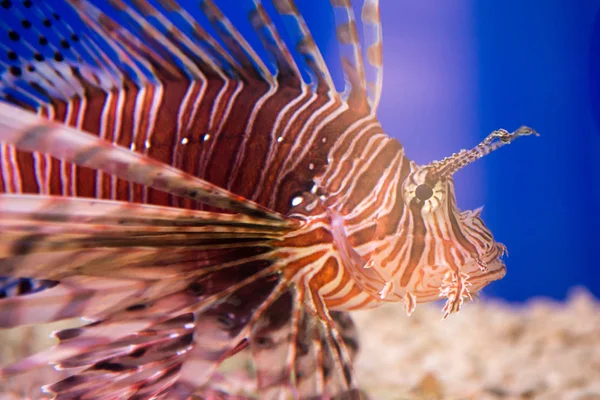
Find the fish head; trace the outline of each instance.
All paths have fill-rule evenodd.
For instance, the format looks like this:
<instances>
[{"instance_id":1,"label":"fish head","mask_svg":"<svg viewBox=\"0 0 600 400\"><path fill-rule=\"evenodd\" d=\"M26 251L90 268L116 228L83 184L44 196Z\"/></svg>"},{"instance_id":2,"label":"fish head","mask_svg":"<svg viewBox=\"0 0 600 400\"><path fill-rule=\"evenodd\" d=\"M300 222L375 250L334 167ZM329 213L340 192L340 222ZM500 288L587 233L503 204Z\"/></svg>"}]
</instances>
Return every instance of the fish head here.
<instances>
[{"instance_id":1,"label":"fish head","mask_svg":"<svg viewBox=\"0 0 600 400\"><path fill-rule=\"evenodd\" d=\"M415 296L419 302L433 300L446 295L453 281L456 285L464 284L463 295L467 297L495 280L501 279L506 274L506 268L502 258L505 252L505 246L495 240L492 233L481 218L481 209L461 211L457 206L454 189L454 183L451 177L432 177L429 168L420 168L410 174L404 183L403 199L408 209L408 222L406 235L410 235L410 256L400 279L400 285Z\"/></svg>"},{"instance_id":2,"label":"fish head","mask_svg":"<svg viewBox=\"0 0 600 400\"><path fill-rule=\"evenodd\" d=\"M494 132L475 148L458 152L442 160L423 166L414 166L403 183L402 194L406 212L404 226L398 237L406 243L402 250L409 256L402 258L396 268L396 273L392 278L396 294L404 299L407 311L411 312L417 302L426 302L445 297L447 301L444 307L445 315L459 310L463 302L488 284L505 276L507 268L502 260L507 248L495 240L490 230L481 219L481 209L461 211L457 206L454 189L453 174L460 169L520 136L536 133L529 128L524 127L512 133L502 130Z\"/></svg>"}]
</instances>

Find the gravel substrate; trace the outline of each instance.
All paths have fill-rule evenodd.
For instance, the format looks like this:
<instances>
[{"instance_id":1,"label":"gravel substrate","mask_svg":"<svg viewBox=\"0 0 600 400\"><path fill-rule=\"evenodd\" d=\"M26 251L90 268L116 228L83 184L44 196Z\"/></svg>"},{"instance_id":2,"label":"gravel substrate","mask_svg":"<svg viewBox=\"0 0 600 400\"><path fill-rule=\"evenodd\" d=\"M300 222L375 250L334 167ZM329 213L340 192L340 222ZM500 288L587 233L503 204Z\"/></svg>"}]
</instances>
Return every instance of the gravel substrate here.
<instances>
[{"instance_id":1,"label":"gravel substrate","mask_svg":"<svg viewBox=\"0 0 600 400\"><path fill-rule=\"evenodd\" d=\"M541 299L532 300L522 305L510 305L500 301L481 300L464 306L461 312L441 322L441 305L431 304L418 306L416 312L408 319L400 306L390 305L366 312L356 312L354 317L361 334L361 351L356 369L361 383L373 399L515 399L600 400L600 303L582 288L572 291L566 302L558 302Z\"/></svg>"}]
</instances>

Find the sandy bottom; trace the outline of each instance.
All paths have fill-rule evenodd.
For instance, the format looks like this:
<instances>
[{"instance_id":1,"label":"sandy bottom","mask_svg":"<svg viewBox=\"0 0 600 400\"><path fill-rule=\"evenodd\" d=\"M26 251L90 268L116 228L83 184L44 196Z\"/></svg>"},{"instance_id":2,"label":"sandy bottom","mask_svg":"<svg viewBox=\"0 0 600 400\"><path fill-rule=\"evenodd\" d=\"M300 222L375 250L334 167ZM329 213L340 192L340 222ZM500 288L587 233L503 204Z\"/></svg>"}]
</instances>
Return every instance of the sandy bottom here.
<instances>
[{"instance_id":1,"label":"sandy bottom","mask_svg":"<svg viewBox=\"0 0 600 400\"><path fill-rule=\"evenodd\" d=\"M359 381L372 400L419 399L435 400L442 399L515 399L600 400L600 302L581 289L573 291L566 302L555 302L543 299L534 300L522 305L512 305L498 301L482 300L466 305L460 313L441 322L441 304L420 305L410 319L405 315L401 305L390 305L378 309L354 313L354 317L360 332L361 349L356 367ZM57 328L56 324L42 329L23 328L0 332L0 364L44 348L53 342L48 337L48 331ZM21 399L31 397L20 389L15 394L11 382L0 382L0 399ZM39 376L27 381L31 388L44 380Z\"/></svg>"},{"instance_id":2,"label":"sandy bottom","mask_svg":"<svg viewBox=\"0 0 600 400\"><path fill-rule=\"evenodd\" d=\"M441 322L441 305L433 304L419 306L410 318L405 317L402 307L392 305L366 312L356 312L354 317L361 333L361 350L357 365L357 374L362 385L373 399L515 399L600 400L600 303L583 289L573 290L565 303L539 299L517 306L497 301L481 300L464 306L460 313Z\"/></svg>"}]
</instances>

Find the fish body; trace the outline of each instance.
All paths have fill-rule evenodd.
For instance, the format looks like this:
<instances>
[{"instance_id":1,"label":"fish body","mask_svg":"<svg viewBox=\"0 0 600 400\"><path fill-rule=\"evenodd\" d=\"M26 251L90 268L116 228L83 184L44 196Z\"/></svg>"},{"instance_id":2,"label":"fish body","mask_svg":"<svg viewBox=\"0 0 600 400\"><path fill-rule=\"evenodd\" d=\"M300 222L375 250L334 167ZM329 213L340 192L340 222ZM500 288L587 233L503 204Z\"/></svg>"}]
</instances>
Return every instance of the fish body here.
<instances>
[{"instance_id":1,"label":"fish body","mask_svg":"<svg viewBox=\"0 0 600 400\"><path fill-rule=\"evenodd\" d=\"M56 364L55 377L43 390L57 398L187 398L194 394L215 395L217 366L240 350L249 353L254 364L256 390L261 398L360 398L351 363L357 350L356 332L347 311L372 307L388 302L401 302L410 315L416 304L446 297L444 316L459 310L464 300L505 273L503 246L494 240L477 211L459 211L454 197L452 175L461 168L518 137L536 133L528 128L496 131L471 150L463 150L443 160L420 166L408 159L400 142L386 135L375 115L382 87L381 32L378 1L363 1L360 18L365 33L359 41L353 1L331 1L346 86L339 92L300 12L292 0L274 0L264 7L260 1L243 1L253 31L269 56L275 73L219 8L219 2L199 1L193 5L172 0L113 0L98 4L84 0L51 3L3 1L3 47L0 124L0 328L85 316L90 324L57 332L58 346L0 369L0 379L13 379Z\"/></svg>"}]
</instances>

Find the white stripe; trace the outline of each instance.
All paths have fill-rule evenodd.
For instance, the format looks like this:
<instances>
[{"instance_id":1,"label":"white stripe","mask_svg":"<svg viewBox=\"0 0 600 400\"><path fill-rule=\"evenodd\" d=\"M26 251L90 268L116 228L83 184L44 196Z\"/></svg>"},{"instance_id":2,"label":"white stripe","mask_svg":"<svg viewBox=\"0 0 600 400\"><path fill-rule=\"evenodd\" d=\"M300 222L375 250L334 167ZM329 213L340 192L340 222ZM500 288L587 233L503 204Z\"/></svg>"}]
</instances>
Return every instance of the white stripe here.
<instances>
[{"instance_id":1,"label":"white stripe","mask_svg":"<svg viewBox=\"0 0 600 400\"><path fill-rule=\"evenodd\" d=\"M202 158L202 162L199 173L205 174L208 164L212 162L212 158L219 136L224 133L223 131L223 127L227 120L237 97L244 88L244 83L240 81L235 82L231 81L227 81L227 84L223 86L219 92L218 97L215 101L210 115L209 132L214 132L214 137L210 139L209 149ZM237 84L234 92L227 100L226 107L222 115L221 119L217 121L216 117L220 108L220 103L224 96L226 89L230 82ZM213 128L215 124L219 125L215 128Z\"/></svg>"},{"instance_id":2,"label":"white stripe","mask_svg":"<svg viewBox=\"0 0 600 400\"><path fill-rule=\"evenodd\" d=\"M180 168L182 156L180 152L180 146L182 145L183 135L187 133L188 129L187 128L191 122L189 118L187 122L183 120L190 105L191 102L194 107L192 95L195 90L197 85L204 85L196 81L192 81L187 89L184 97L179 105L177 114L176 137L172 151L172 165L176 168ZM201 102L202 98L196 100Z\"/></svg>"},{"instance_id":3,"label":"white stripe","mask_svg":"<svg viewBox=\"0 0 600 400\"><path fill-rule=\"evenodd\" d=\"M254 200L261 194L264 187L264 181L272 171L272 165L280 143L278 139L281 135L285 135L286 130L284 128L282 133L281 131L281 124L285 122L289 127L294 118L294 114L288 119L284 119L288 111L304 99L309 90L308 85L301 85L301 93L284 107L280 111L271 130L271 139L265 163L261 171L260 178L251 199ZM307 102L302 108L306 107L306 105L316 98L314 95L309 98Z\"/></svg>"},{"instance_id":4,"label":"white stripe","mask_svg":"<svg viewBox=\"0 0 600 400\"><path fill-rule=\"evenodd\" d=\"M286 160L282 168L284 172L281 176L296 169L300 163L311 149L314 142L314 138L320 134L322 127L334 119L346 110L348 109L348 104L341 102L341 104L338 97L328 96L328 101L311 115L305 123L302 130L299 133L292 147L292 152L299 148L301 152L300 155L286 158ZM306 145L299 147L297 145L302 142L302 138L307 134L309 128L321 115L326 113L328 114L313 130L313 134L308 140ZM330 114L330 107L337 103L339 106L332 109ZM293 164L290 166L286 167L289 163Z\"/></svg>"},{"instance_id":5,"label":"white stripe","mask_svg":"<svg viewBox=\"0 0 600 400\"><path fill-rule=\"evenodd\" d=\"M195 122L197 112L202 104L207 89L208 83L202 83L200 88L200 92L194 100L194 101L191 113L185 127L185 131L189 131L193 122Z\"/></svg>"},{"instance_id":6,"label":"white stripe","mask_svg":"<svg viewBox=\"0 0 600 400\"><path fill-rule=\"evenodd\" d=\"M87 108L87 96L82 96L80 99L80 103L77 115L76 128L81 130L85 119ZM73 196L77 196L77 179L78 167L72 164L71 169L71 191Z\"/></svg>"},{"instance_id":7,"label":"white stripe","mask_svg":"<svg viewBox=\"0 0 600 400\"><path fill-rule=\"evenodd\" d=\"M59 165L61 181L61 194L64 196L70 196L69 190L71 187L70 177L68 173L67 163L62 160L59 160ZM71 125L72 112L73 112L72 102L70 101L65 104L65 115L63 121L56 121L58 122L62 122L66 125ZM53 115L51 118L53 121L56 117ZM72 170L77 167L71 166Z\"/></svg>"},{"instance_id":8,"label":"white stripe","mask_svg":"<svg viewBox=\"0 0 600 400\"><path fill-rule=\"evenodd\" d=\"M205 92L206 82L199 82L195 80L191 81L181 102L178 108L177 116L176 135L172 151L171 162L174 168L181 169L182 160L185 150L180 148L180 146L185 146L189 139L183 136L189 133L189 128L192 123L199 105L202 101ZM182 206L182 199L175 196L171 196L171 206ZM199 95L195 98L192 96L198 86L200 89ZM189 113L187 121L184 121L185 116Z\"/></svg>"},{"instance_id":9,"label":"white stripe","mask_svg":"<svg viewBox=\"0 0 600 400\"><path fill-rule=\"evenodd\" d=\"M8 149L8 156L9 162L12 167L11 169L12 173L12 180L15 193L22 193L22 180L16 154L17 152L16 148L11 145Z\"/></svg>"},{"instance_id":10,"label":"white stripe","mask_svg":"<svg viewBox=\"0 0 600 400\"><path fill-rule=\"evenodd\" d=\"M49 194L51 189L50 186L52 171L52 158L51 156L47 154L43 154L44 159L46 163L45 179L48 185L48 192ZM51 105L47 105L46 108L47 114L47 118L50 120L54 120L55 116L55 111L53 106Z\"/></svg>"},{"instance_id":11,"label":"white stripe","mask_svg":"<svg viewBox=\"0 0 600 400\"><path fill-rule=\"evenodd\" d=\"M136 96L134 104L133 119L133 128L131 134L131 139L129 144L129 148L133 151L136 151L135 145L140 129L141 119L143 118L144 104L147 86L139 86L139 90ZM128 181L128 201L133 201L134 192L133 194L134 184Z\"/></svg>"},{"instance_id":12,"label":"white stripe","mask_svg":"<svg viewBox=\"0 0 600 400\"><path fill-rule=\"evenodd\" d=\"M164 88L162 84L157 84L153 93L152 99L149 111L147 117L148 121L146 130L144 136L144 149L143 154L147 155L150 147L152 146L152 140L154 133L156 129L156 122L158 111L162 105L162 101L164 92ZM142 201L147 204L147 200L149 188L145 185L143 189Z\"/></svg>"},{"instance_id":13,"label":"white stripe","mask_svg":"<svg viewBox=\"0 0 600 400\"><path fill-rule=\"evenodd\" d=\"M113 143L118 144L121 137L122 129L122 121L124 104L126 96L123 88L117 91L117 103L115 111ZM114 200L117 198L117 190L118 180L115 176L111 176L111 189L110 198Z\"/></svg>"},{"instance_id":14,"label":"white stripe","mask_svg":"<svg viewBox=\"0 0 600 400\"><path fill-rule=\"evenodd\" d=\"M335 162L329 162L326 171L322 174L323 178L316 182L323 187L329 187L332 181L337 180L340 174L345 174L343 179L346 180L350 178L351 173L346 173L340 168L351 156L354 157L355 148L361 140L363 135L366 135L370 130L378 125L378 122L373 122L361 128L359 132L353 137L347 149L342 154L339 159L331 160ZM340 151L341 143L345 141L345 136L350 134L369 118L363 118L350 126L336 141L336 142L330 150L328 158L331 158ZM356 160L352 159L353 164L352 171L356 165ZM343 187L344 183L342 182L338 191Z\"/></svg>"},{"instance_id":15,"label":"white stripe","mask_svg":"<svg viewBox=\"0 0 600 400\"><path fill-rule=\"evenodd\" d=\"M3 142L0 142L0 157L2 168L2 175L4 183L4 193L14 193L14 189L12 183L12 178L9 173L11 167L9 157L9 145Z\"/></svg>"},{"instance_id":16,"label":"white stripe","mask_svg":"<svg viewBox=\"0 0 600 400\"><path fill-rule=\"evenodd\" d=\"M227 189L231 190L232 186L236 179L240 169L242 166L241 164L244 159L247 144L252 135L254 125L257 115L262 109L263 104L278 91L278 84L273 84L275 85L269 86L269 90L258 99L254 105L246 125L246 128L244 132L242 142L238 150L233 164L233 168L228 179ZM258 134L265 134L261 132Z\"/></svg>"},{"instance_id":17,"label":"white stripe","mask_svg":"<svg viewBox=\"0 0 600 400\"><path fill-rule=\"evenodd\" d=\"M44 159L43 155L36 151L32 152L33 164L33 169L35 181L38 187L39 194L49 195L48 190L48 183L46 179L44 164Z\"/></svg>"},{"instance_id":18,"label":"white stripe","mask_svg":"<svg viewBox=\"0 0 600 400\"><path fill-rule=\"evenodd\" d=\"M285 175L284 170L286 162L292 155L298 140L306 130L308 124L307 122L295 138L293 143L289 148L287 155L283 164L277 173L277 178L274 185L274 189L269 200L268 206L272 208L274 207L278 196L278 190L281 186L281 181ZM298 117L302 115L307 108L311 106L313 102L320 98L319 95L313 92L313 94L310 99L299 108L296 112L292 114L286 125L288 127L292 127ZM325 108L331 102L328 102L320 108L316 110L312 117L320 114L320 110ZM284 127L282 134L280 135L285 140L289 130ZM272 170L270 173L274 173Z\"/></svg>"},{"instance_id":19,"label":"white stripe","mask_svg":"<svg viewBox=\"0 0 600 400\"><path fill-rule=\"evenodd\" d=\"M50 191L50 187L49 183L51 172L51 160L49 155L37 152L33 152L32 154L34 161L34 171L36 182L38 186L38 190L40 194L48 195ZM37 115L43 116L44 108L38 106ZM48 116L50 113L50 105L46 109Z\"/></svg>"},{"instance_id":20,"label":"white stripe","mask_svg":"<svg viewBox=\"0 0 600 400\"><path fill-rule=\"evenodd\" d=\"M112 109L112 103L114 99L114 95L112 91L106 92L106 97L103 105L102 106L100 122L99 131L99 136L102 140L106 140L108 127L108 119L111 113ZM100 170L96 170L96 181L95 198L103 198L103 185L104 175Z\"/></svg>"},{"instance_id":21,"label":"white stripe","mask_svg":"<svg viewBox=\"0 0 600 400\"><path fill-rule=\"evenodd\" d=\"M346 224L346 232L350 235L361 228L372 219L367 216L362 215L364 211L372 207L375 216L381 216L389 213L396 202L388 200L395 197L396 193L394 189L397 188L397 183L399 180L398 168L402 159L402 154L397 154L389 165L383 172L380 178L369 195L362 199L353 210L344 216L345 220L351 220L361 215L366 218L362 218L362 223L356 224ZM352 189L350 189L347 197L352 197L352 191L356 185L353 185ZM383 197L383 201L378 200L381 194L384 189Z\"/></svg>"},{"instance_id":22,"label":"white stripe","mask_svg":"<svg viewBox=\"0 0 600 400\"><path fill-rule=\"evenodd\" d=\"M380 135L373 135L368 139L367 144L363 147L361 155L353 160L350 171L346 172L344 171L345 176L336 192L330 194L335 197L342 195L337 199L336 204L339 204L341 200L348 198L356 183L360 173L370 167L370 164L381 149L386 146L385 135ZM330 164L337 166L341 165L342 161L340 160L333 160ZM369 131L369 126L360 132L364 133ZM354 140L353 145L359 142L358 140ZM374 149L372 148L378 146Z\"/></svg>"}]
</instances>

